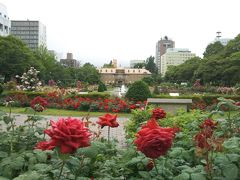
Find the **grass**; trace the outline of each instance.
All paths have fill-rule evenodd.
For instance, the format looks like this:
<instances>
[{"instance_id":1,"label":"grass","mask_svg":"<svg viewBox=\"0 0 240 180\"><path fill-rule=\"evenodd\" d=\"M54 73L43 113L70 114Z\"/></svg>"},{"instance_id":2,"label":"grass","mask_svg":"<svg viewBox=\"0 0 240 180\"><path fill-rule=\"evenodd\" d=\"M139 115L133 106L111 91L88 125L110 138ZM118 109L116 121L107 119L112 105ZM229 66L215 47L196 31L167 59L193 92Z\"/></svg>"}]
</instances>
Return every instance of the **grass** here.
<instances>
[{"instance_id":1,"label":"grass","mask_svg":"<svg viewBox=\"0 0 240 180\"><path fill-rule=\"evenodd\" d=\"M79 117L85 116L89 113L88 112L78 111L69 110L55 109L48 109L40 113L36 113L39 115L43 115L60 116L72 116L76 117L81 116ZM33 114L33 112L30 108L12 107L11 111L13 112L11 113L24 114ZM105 112L90 112L90 116L95 117L101 116L107 113ZM118 117L126 117L128 118L132 115L129 113L118 113ZM5 112L9 112L9 107L1 106L0 105L0 110Z\"/></svg>"}]
</instances>

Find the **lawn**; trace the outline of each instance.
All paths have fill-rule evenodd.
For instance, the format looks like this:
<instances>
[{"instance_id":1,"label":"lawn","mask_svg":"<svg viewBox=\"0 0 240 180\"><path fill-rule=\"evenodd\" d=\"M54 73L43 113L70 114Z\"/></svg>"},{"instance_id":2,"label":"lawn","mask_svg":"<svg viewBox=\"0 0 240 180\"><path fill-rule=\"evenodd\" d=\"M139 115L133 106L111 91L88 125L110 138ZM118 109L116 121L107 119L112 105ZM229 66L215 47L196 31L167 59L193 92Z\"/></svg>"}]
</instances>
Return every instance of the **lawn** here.
<instances>
[{"instance_id":1,"label":"lawn","mask_svg":"<svg viewBox=\"0 0 240 180\"><path fill-rule=\"evenodd\" d=\"M39 115L43 115L62 116L85 116L89 113L88 112L80 111L67 110L57 109L48 109L40 113L37 114ZM27 114L33 114L33 112L29 110L27 109L29 108L13 107L12 108L12 113ZM90 112L90 114L92 117L96 117L101 116L107 113L105 112ZM128 118L132 115L129 113L118 113L118 117L126 117ZM9 112L9 108L4 106L0 106L0 110L1 110L5 112Z\"/></svg>"}]
</instances>

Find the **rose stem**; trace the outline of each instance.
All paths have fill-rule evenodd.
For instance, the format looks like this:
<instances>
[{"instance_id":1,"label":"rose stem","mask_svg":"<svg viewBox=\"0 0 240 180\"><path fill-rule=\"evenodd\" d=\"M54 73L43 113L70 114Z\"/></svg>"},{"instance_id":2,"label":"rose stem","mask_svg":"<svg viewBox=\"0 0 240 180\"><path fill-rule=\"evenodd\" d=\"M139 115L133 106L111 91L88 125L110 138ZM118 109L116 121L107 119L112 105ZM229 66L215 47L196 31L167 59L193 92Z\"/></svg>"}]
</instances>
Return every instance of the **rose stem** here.
<instances>
[{"instance_id":1,"label":"rose stem","mask_svg":"<svg viewBox=\"0 0 240 180\"><path fill-rule=\"evenodd\" d=\"M110 134L110 126L108 126L108 142L109 144Z\"/></svg>"},{"instance_id":2,"label":"rose stem","mask_svg":"<svg viewBox=\"0 0 240 180\"><path fill-rule=\"evenodd\" d=\"M155 159L152 159L154 163L154 166L156 170L157 174L159 174L156 164L156 163Z\"/></svg>"},{"instance_id":3,"label":"rose stem","mask_svg":"<svg viewBox=\"0 0 240 180\"><path fill-rule=\"evenodd\" d=\"M63 161L62 164L59 176L58 175L58 180L60 180L61 175L63 170L64 164L65 166L65 161Z\"/></svg>"}]
</instances>

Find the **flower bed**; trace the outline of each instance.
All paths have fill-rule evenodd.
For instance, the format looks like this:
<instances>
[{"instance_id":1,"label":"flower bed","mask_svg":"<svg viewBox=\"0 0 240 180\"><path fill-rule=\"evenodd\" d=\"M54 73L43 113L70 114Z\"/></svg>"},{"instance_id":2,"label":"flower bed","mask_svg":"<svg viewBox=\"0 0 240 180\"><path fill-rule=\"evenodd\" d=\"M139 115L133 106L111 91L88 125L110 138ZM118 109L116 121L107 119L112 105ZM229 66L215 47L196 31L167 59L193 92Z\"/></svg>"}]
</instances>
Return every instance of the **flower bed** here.
<instances>
[{"instance_id":1,"label":"flower bed","mask_svg":"<svg viewBox=\"0 0 240 180\"><path fill-rule=\"evenodd\" d=\"M16 126L14 116L6 114L0 114L1 124L5 126L5 131L0 131L0 178L17 180L28 179L38 180L43 179L138 179L192 180L222 179L231 180L238 180L240 176L240 122L239 124L240 107L234 101L223 99L219 99L220 102L212 113L204 114L199 111L194 111L190 113L183 112L173 117L168 117L162 109L134 110L133 115L126 125L126 134L128 137L128 145L124 148L119 148L114 140L109 140L110 132L110 128L118 128L118 122L117 115L106 114L105 116L100 117L95 126L99 125L98 131L93 131L88 125L92 123L88 117L81 120L72 118L60 119L55 122L51 121L51 127L43 128L37 124L41 120L36 116L29 116L24 125ZM108 140L98 137L105 125L108 129ZM214 119L212 115L216 113L228 113L228 118ZM220 110L223 105L229 108L226 112ZM235 110L239 114L231 115L231 110ZM128 128L131 126L136 128Z\"/></svg>"}]
</instances>

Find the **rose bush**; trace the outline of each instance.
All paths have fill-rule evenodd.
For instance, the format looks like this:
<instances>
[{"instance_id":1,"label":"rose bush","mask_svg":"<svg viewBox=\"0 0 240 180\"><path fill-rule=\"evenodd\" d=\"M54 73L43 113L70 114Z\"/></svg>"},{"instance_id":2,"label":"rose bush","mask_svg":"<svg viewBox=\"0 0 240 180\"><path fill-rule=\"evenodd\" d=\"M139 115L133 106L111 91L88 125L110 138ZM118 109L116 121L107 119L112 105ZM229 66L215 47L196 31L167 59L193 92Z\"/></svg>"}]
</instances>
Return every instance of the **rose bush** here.
<instances>
[{"instance_id":1,"label":"rose bush","mask_svg":"<svg viewBox=\"0 0 240 180\"><path fill-rule=\"evenodd\" d=\"M158 119L162 119L166 117L166 111L165 113L164 109L160 108L155 108L154 110L153 108L152 114L152 118Z\"/></svg>"},{"instance_id":2,"label":"rose bush","mask_svg":"<svg viewBox=\"0 0 240 180\"><path fill-rule=\"evenodd\" d=\"M90 146L90 139L91 133L90 133L88 128L86 128L84 122L78 119L75 119L70 117L65 119L61 118L56 122L52 121L51 122L51 128L44 131L47 135L49 135L51 139L48 141L43 142L39 142L36 146L36 148L44 150L54 149L55 147L59 147L61 153L66 154L70 153L71 154L75 152L78 148Z\"/></svg>"},{"instance_id":3,"label":"rose bush","mask_svg":"<svg viewBox=\"0 0 240 180\"><path fill-rule=\"evenodd\" d=\"M39 96L38 96L34 98L30 103L31 108L38 112L42 112L44 109L45 111L46 105L47 107L48 103L46 99Z\"/></svg>"},{"instance_id":4,"label":"rose bush","mask_svg":"<svg viewBox=\"0 0 240 180\"><path fill-rule=\"evenodd\" d=\"M103 116L100 116L98 122L97 120L97 125L98 123L101 127L102 128L105 126L114 127L118 127L119 125L117 121L116 122L117 117L117 113L116 115L108 114L108 113Z\"/></svg>"},{"instance_id":5,"label":"rose bush","mask_svg":"<svg viewBox=\"0 0 240 180\"><path fill-rule=\"evenodd\" d=\"M169 149L171 148L173 140L175 136L175 132L173 128L166 128L160 127L157 123L155 119L150 119L147 123L146 125L142 126L142 129L138 132L137 133L137 138L134 142L134 143L137 147L137 151L138 150L145 154L145 156L154 159L166 154Z\"/></svg>"}]
</instances>

